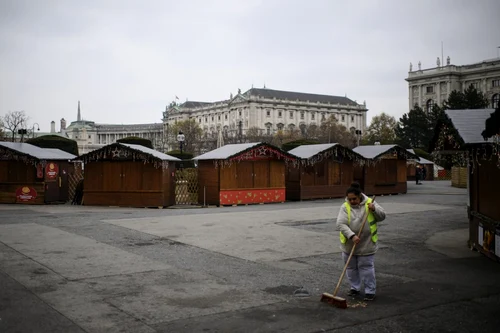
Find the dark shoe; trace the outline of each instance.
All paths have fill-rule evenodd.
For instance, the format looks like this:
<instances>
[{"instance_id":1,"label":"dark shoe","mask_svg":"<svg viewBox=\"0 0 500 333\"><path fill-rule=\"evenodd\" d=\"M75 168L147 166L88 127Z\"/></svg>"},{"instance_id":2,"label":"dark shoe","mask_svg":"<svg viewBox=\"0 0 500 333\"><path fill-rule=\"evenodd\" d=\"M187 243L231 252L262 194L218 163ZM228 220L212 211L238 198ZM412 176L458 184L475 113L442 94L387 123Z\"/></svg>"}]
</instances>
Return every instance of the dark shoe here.
<instances>
[{"instance_id":1,"label":"dark shoe","mask_svg":"<svg viewBox=\"0 0 500 333\"><path fill-rule=\"evenodd\" d=\"M351 289L347 294L347 295L352 297L355 296L359 295L360 293L361 292L354 289Z\"/></svg>"},{"instance_id":2,"label":"dark shoe","mask_svg":"<svg viewBox=\"0 0 500 333\"><path fill-rule=\"evenodd\" d=\"M366 294L364 300L367 301L373 301L375 298L375 294Z\"/></svg>"}]
</instances>

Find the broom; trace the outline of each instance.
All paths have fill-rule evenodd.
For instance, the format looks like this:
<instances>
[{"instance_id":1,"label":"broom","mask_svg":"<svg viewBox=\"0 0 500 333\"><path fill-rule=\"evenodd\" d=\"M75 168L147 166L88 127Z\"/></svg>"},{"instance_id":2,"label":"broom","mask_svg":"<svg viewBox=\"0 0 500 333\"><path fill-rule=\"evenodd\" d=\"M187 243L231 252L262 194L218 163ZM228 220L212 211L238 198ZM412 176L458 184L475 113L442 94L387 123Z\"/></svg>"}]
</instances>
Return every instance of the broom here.
<instances>
[{"instance_id":1,"label":"broom","mask_svg":"<svg viewBox=\"0 0 500 333\"><path fill-rule=\"evenodd\" d=\"M338 296L336 296L346 272L349 263L352 257L357 244L355 242L345 265L339 280L333 294L325 293L322 294L321 301L332 305L339 308L346 309L347 307L347 303L346 299ZM369 212L364 214L363 222L357 236L360 237L366 223L369 213ZM375 196L372 197L372 204L375 200Z\"/></svg>"}]
</instances>

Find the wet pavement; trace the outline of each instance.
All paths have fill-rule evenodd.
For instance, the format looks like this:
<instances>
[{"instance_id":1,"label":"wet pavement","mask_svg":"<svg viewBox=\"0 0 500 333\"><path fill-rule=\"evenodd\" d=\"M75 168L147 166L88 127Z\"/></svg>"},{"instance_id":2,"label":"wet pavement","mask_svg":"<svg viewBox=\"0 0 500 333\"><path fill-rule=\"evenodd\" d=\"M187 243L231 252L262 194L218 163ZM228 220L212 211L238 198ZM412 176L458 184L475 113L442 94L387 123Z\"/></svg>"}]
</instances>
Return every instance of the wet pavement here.
<instances>
[{"instance_id":1,"label":"wet pavement","mask_svg":"<svg viewBox=\"0 0 500 333\"><path fill-rule=\"evenodd\" d=\"M322 292L332 292L343 267L340 257L338 234L334 222L342 200L323 200L292 203L201 209L142 209L76 206L0 206L0 332L352 332L366 329L375 332L493 332L500 328L500 265L467 248L468 227L466 209L466 190L452 188L449 182L426 182L422 185L409 184L409 194L378 197L377 201L388 211L387 219L379 225L380 249L376 256L377 282L377 299L371 303L349 298L346 311L319 302ZM294 292L301 288L306 292L305 297L295 297ZM349 289L344 281L341 296Z\"/></svg>"}]
</instances>

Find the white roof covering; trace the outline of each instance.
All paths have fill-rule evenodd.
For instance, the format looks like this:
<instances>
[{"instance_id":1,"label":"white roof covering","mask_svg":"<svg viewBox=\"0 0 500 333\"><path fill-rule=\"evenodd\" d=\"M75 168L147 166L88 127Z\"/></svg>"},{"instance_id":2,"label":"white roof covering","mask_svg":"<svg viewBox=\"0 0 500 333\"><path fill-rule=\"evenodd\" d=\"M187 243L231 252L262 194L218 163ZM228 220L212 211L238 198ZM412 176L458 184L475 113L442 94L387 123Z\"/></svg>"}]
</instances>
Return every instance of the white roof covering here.
<instances>
[{"instance_id":1,"label":"white roof covering","mask_svg":"<svg viewBox=\"0 0 500 333\"><path fill-rule=\"evenodd\" d=\"M303 159L308 159L337 145L337 143L331 143L329 144L322 144L302 145L297 147L287 152L289 153Z\"/></svg>"},{"instance_id":2,"label":"white roof covering","mask_svg":"<svg viewBox=\"0 0 500 333\"><path fill-rule=\"evenodd\" d=\"M75 158L76 156L63 151L59 149L49 148L41 148L37 146L30 144L26 143L10 142L0 142L0 146L16 151L22 154L28 155L37 159L42 160L70 160Z\"/></svg>"},{"instance_id":3,"label":"white roof covering","mask_svg":"<svg viewBox=\"0 0 500 333\"><path fill-rule=\"evenodd\" d=\"M380 156L385 154L392 149L395 148L399 150L409 156L412 155L417 159L420 160L420 159L416 154L412 153L405 149L397 145L391 144L393 145L375 145L359 146L353 149L353 151L368 159L374 159Z\"/></svg>"},{"instance_id":4,"label":"white roof covering","mask_svg":"<svg viewBox=\"0 0 500 333\"><path fill-rule=\"evenodd\" d=\"M144 153L149 154L161 160L168 161L180 161L182 160L178 158L149 148L141 145L132 144L124 143L117 143L117 144L128 147L129 148L135 150L140 151Z\"/></svg>"},{"instance_id":5,"label":"white roof covering","mask_svg":"<svg viewBox=\"0 0 500 333\"><path fill-rule=\"evenodd\" d=\"M449 118L458 132L460 136L466 144L480 143L489 142L484 140L481 134L485 127L485 122L491 115L491 113L495 112L495 109L467 109L465 110L445 110L446 114Z\"/></svg>"},{"instance_id":6,"label":"white roof covering","mask_svg":"<svg viewBox=\"0 0 500 333\"><path fill-rule=\"evenodd\" d=\"M223 160L238 154L239 153L261 144L260 141L256 143L229 144L193 158L195 160Z\"/></svg>"}]
</instances>

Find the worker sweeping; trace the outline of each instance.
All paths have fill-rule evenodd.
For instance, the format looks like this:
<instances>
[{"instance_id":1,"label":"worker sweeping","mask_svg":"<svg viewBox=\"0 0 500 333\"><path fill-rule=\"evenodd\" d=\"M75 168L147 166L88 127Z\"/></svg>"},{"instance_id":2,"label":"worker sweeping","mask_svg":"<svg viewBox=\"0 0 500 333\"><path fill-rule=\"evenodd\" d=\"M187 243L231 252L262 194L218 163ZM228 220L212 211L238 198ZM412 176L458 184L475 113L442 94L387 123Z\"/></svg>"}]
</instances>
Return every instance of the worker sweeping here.
<instances>
[{"instance_id":1,"label":"worker sweeping","mask_svg":"<svg viewBox=\"0 0 500 333\"><path fill-rule=\"evenodd\" d=\"M346 201L341 207L336 221L337 228L340 232L340 247L342 251L342 257L347 267L347 276L350 283L350 289L347 296L358 296L361 292L362 283L364 283L364 300L371 301L375 299L376 291L376 283L374 259L378 248L377 242L378 238L377 231L377 222L385 220L385 213L382 207L362 193L359 183L353 183L346 192ZM354 250L350 261L347 261L353 249Z\"/></svg>"}]
</instances>

